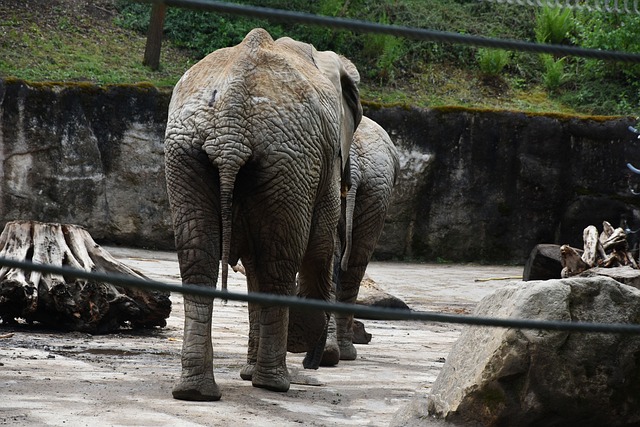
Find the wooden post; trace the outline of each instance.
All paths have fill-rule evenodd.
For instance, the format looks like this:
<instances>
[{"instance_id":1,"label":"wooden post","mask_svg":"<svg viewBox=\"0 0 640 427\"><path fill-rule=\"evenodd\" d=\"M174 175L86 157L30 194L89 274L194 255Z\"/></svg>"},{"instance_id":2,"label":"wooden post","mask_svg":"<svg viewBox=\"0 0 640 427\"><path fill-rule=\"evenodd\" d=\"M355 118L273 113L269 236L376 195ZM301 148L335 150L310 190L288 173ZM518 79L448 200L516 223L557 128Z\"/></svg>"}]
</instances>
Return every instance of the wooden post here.
<instances>
[{"instance_id":1,"label":"wooden post","mask_svg":"<svg viewBox=\"0 0 640 427\"><path fill-rule=\"evenodd\" d=\"M147 39L144 57L143 61L143 65L150 67L154 71L159 69L161 47L162 43L163 27L166 11L166 5L163 3L154 3L152 7L150 22L147 35Z\"/></svg>"}]
</instances>

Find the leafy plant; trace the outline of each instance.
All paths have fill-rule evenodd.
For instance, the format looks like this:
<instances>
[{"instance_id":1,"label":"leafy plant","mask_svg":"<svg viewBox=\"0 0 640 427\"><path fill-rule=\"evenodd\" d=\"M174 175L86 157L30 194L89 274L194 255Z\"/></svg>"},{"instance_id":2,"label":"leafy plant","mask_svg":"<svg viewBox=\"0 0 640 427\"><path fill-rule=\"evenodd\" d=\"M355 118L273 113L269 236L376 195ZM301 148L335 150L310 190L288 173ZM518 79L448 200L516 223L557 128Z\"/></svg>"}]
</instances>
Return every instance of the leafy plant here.
<instances>
[{"instance_id":1,"label":"leafy plant","mask_svg":"<svg viewBox=\"0 0 640 427\"><path fill-rule=\"evenodd\" d=\"M480 48L477 53L477 59L479 67L482 73L488 76L497 76L501 74L503 70L509 62L510 58L510 53L504 50L498 49Z\"/></svg>"},{"instance_id":2,"label":"leafy plant","mask_svg":"<svg viewBox=\"0 0 640 427\"><path fill-rule=\"evenodd\" d=\"M574 27L572 12L569 8L555 8L544 6L540 10L536 15L535 31L536 39L539 43L545 43L560 44L568 40L570 34Z\"/></svg>"},{"instance_id":3,"label":"leafy plant","mask_svg":"<svg viewBox=\"0 0 640 427\"><path fill-rule=\"evenodd\" d=\"M588 48L625 52L640 52L640 16L633 14L619 14L596 12L586 13L582 12L576 15L577 35L573 38L576 43ZM640 64L626 64L622 67L612 61L585 60L586 71L594 75L598 74L602 77L625 78L629 81L640 79Z\"/></svg>"},{"instance_id":4,"label":"leafy plant","mask_svg":"<svg viewBox=\"0 0 640 427\"><path fill-rule=\"evenodd\" d=\"M554 92L567 80L568 76L565 72L565 58L555 59L552 55L546 54L542 54L541 57L544 67L543 82L545 86L549 91Z\"/></svg>"}]
</instances>

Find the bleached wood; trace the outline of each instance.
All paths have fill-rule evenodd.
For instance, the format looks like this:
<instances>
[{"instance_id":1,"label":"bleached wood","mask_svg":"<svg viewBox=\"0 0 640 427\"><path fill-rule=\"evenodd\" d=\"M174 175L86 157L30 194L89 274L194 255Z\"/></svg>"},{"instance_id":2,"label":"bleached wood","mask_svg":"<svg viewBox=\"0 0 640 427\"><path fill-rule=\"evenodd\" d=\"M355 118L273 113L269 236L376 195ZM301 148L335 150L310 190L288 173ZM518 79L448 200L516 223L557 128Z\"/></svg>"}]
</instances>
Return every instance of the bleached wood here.
<instances>
[{"instance_id":1,"label":"bleached wood","mask_svg":"<svg viewBox=\"0 0 640 427\"><path fill-rule=\"evenodd\" d=\"M68 278L61 274L43 273L34 271L26 272L21 269L2 267L0 271L0 319L9 322L22 318L30 322L37 321L52 327L96 333L113 331L124 325L145 327L165 325L170 312L169 293L121 287L110 283ZM15 221L7 223L0 237L0 256L16 260L105 273L115 273L145 279L144 275L119 262L95 242L84 228L71 224L44 223L32 221Z\"/></svg>"}]
</instances>

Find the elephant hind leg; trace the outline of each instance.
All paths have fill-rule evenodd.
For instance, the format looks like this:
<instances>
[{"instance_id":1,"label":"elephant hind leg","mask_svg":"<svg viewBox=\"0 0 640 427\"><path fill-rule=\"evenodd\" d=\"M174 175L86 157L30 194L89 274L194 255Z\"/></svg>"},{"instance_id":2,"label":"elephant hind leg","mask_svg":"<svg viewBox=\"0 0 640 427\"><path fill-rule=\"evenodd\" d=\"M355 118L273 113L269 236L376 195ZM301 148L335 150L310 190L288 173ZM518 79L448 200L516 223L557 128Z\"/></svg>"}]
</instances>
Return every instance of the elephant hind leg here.
<instances>
[{"instance_id":1,"label":"elephant hind leg","mask_svg":"<svg viewBox=\"0 0 640 427\"><path fill-rule=\"evenodd\" d=\"M241 379L249 381L252 380L257 361L259 341L259 329L260 331L259 316L260 308L258 304L250 302L248 303L249 319L249 337L248 342L247 363L241 368L240 375Z\"/></svg>"},{"instance_id":2,"label":"elephant hind leg","mask_svg":"<svg viewBox=\"0 0 640 427\"><path fill-rule=\"evenodd\" d=\"M289 390L290 386L290 382L289 373L286 364L286 333L281 337L284 341L279 340L276 333L278 331L286 331L289 316L287 307L272 306L260 307L260 338L256 365L252 375L252 385L255 387L264 388L272 391L285 392Z\"/></svg>"},{"instance_id":3,"label":"elephant hind leg","mask_svg":"<svg viewBox=\"0 0 640 427\"><path fill-rule=\"evenodd\" d=\"M353 343L353 315L342 314L336 318L337 328L342 331L338 339L338 343L340 354L340 360L355 360L357 357L357 351Z\"/></svg>"},{"instance_id":4,"label":"elephant hind leg","mask_svg":"<svg viewBox=\"0 0 640 427\"><path fill-rule=\"evenodd\" d=\"M247 361L240 371L240 377L244 380L251 381L256 367L258 356L260 328L260 305L250 301L248 304L249 330L247 356ZM259 292L259 287L256 281L256 272L253 257L249 256L242 257L242 262L245 269L247 281L247 286L248 292Z\"/></svg>"},{"instance_id":5,"label":"elephant hind leg","mask_svg":"<svg viewBox=\"0 0 640 427\"><path fill-rule=\"evenodd\" d=\"M343 303L352 304L356 303L360 283L364 275L366 269L366 265L350 265L346 272L341 272L340 287L337 291L337 300ZM353 343L353 314L338 313L336 316L337 338L341 360L355 360L357 357L357 351Z\"/></svg>"},{"instance_id":6,"label":"elephant hind leg","mask_svg":"<svg viewBox=\"0 0 640 427\"><path fill-rule=\"evenodd\" d=\"M185 284L216 287L220 255L219 244L219 210L215 202L219 198L215 187L216 175L206 156L199 152L191 152L173 147L173 155L166 157L167 188L172 212L175 234L175 239L182 281ZM211 337L211 326L213 303L212 299L190 295L184 295L185 316L183 345L181 358L182 368L181 376L173 391L174 398L185 400L219 400L221 395L213 375L213 353ZM169 140L168 149L172 147Z\"/></svg>"},{"instance_id":7,"label":"elephant hind leg","mask_svg":"<svg viewBox=\"0 0 640 427\"><path fill-rule=\"evenodd\" d=\"M212 362L213 352L211 340L211 316L213 303L211 299L195 296L185 295L185 337L183 342L182 361L182 375L172 390L173 398L181 400L204 401L215 401L220 400L221 396L220 390L214 379L213 366ZM199 318L204 316L204 320Z\"/></svg>"},{"instance_id":8,"label":"elephant hind leg","mask_svg":"<svg viewBox=\"0 0 640 427\"><path fill-rule=\"evenodd\" d=\"M336 324L336 315L332 313L330 317L329 322L327 333L326 343L323 350L322 357L320 362L320 366L334 366L338 364L341 359L341 354L339 345L337 337Z\"/></svg>"}]
</instances>

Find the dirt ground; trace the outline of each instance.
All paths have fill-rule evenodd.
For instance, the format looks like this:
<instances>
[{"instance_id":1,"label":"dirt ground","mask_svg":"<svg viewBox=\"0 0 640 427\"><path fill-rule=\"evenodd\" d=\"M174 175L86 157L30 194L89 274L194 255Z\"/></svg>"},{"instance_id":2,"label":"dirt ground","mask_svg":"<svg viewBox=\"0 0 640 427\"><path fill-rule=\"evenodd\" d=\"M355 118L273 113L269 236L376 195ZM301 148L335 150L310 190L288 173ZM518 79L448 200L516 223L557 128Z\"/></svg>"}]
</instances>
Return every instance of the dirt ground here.
<instances>
[{"instance_id":1,"label":"dirt ground","mask_svg":"<svg viewBox=\"0 0 640 427\"><path fill-rule=\"evenodd\" d=\"M75 426L150 426L169 425L192 426L276 426L387 426L399 408L408 403L416 391L427 391L437 376L453 343L463 329L460 325L411 321L377 321L363 319L366 330L374 336L368 345L357 345L358 359L315 371L302 369L302 354L289 354L287 362L294 381L288 393L277 393L255 388L238 376L246 357L248 325L246 303L230 301L225 305L216 301L214 309L214 366L216 379L222 390L222 400L215 402L189 402L174 400L171 396L172 385L179 374L182 339L183 310L181 295L173 294L171 315L165 328L149 331L123 331L117 334L93 335L36 329L26 325L12 326L0 324L0 425ZM481 298L522 274L522 267L443 264L374 263L368 267L368 274L383 290L402 299L414 310L467 314ZM151 278L174 283L180 282L175 253L106 247L112 255ZM244 276L231 272L229 290L236 292L246 291Z\"/></svg>"}]
</instances>

